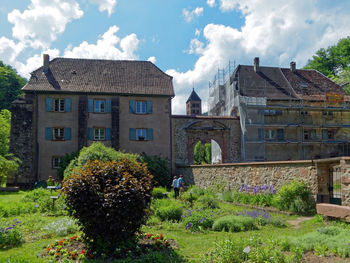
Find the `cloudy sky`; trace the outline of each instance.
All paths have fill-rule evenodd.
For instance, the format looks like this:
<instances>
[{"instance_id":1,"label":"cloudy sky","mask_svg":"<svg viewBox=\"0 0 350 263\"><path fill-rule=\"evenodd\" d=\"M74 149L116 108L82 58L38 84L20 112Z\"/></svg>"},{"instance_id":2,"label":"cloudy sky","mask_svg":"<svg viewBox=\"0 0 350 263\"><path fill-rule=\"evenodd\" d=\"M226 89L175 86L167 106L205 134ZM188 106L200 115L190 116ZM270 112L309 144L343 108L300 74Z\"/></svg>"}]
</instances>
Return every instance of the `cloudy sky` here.
<instances>
[{"instance_id":1,"label":"cloudy sky","mask_svg":"<svg viewBox=\"0 0 350 263\"><path fill-rule=\"evenodd\" d=\"M185 114L185 102L189 95L193 86L203 100L205 111L209 83L219 68L227 67L228 63L251 65L254 57L259 56L261 65L288 67L291 60L296 61L298 68L304 66L308 59L320 48L336 44L339 39L350 35L350 1L344 0L147 0L1 0L0 13L0 60L12 66L23 76L28 78L29 73L41 65L43 53L48 53L50 58L59 57L142 60L150 60L169 75L173 76L176 96L173 100L173 114Z\"/></svg>"}]
</instances>

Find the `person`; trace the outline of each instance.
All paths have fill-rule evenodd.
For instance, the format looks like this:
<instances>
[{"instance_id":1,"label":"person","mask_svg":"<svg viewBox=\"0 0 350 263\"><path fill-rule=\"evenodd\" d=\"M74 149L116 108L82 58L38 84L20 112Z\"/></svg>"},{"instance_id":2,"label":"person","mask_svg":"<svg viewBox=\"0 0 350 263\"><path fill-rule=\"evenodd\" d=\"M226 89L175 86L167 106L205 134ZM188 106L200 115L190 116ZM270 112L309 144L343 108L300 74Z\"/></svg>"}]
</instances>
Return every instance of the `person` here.
<instances>
[{"instance_id":1,"label":"person","mask_svg":"<svg viewBox=\"0 0 350 263\"><path fill-rule=\"evenodd\" d=\"M177 199L177 197L179 194L179 189L177 185L177 176L174 176L172 183L172 187L174 190L174 198Z\"/></svg>"},{"instance_id":2,"label":"person","mask_svg":"<svg viewBox=\"0 0 350 263\"><path fill-rule=\"evenodd\" d=\"M177 183L179 190L179 198L181 199L182 192L184 192L184 185L183 176L181 173L177 181Z\"/></svg>"}]
</instances>

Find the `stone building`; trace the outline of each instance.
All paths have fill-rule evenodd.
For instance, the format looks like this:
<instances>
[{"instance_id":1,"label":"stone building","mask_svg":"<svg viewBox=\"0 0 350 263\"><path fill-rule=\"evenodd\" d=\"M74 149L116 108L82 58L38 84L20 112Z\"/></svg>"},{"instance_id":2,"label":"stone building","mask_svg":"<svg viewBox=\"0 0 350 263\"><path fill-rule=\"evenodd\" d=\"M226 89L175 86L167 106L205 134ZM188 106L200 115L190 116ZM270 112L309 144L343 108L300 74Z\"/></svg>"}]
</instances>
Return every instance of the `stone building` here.
<instances>
[{"instance_id":1,"label":"stone building","mask_svg":"<svg viewBox=\"0 0 350 263\"><path fill-rule=\"evenodd\" d=\"M145 152L150 155L157 155L171 159L171 100L174 95L172 77L167 75L149 61L125 61L58 58L49 61L49 56L45 54L43 66L32 72L30 79L22 89L26 96L13 102L10 148L12 152L23 161L18 175L8 183L29 184L45 179L49 176L56 176L61 157L68 153L79 150L95 141L100 141L108 146L128 152L139 153Z\"/></svg>"},{"instance_id":2,"label":"stone building","mask_svg":"<svg viewBox=\"0 0 350 263\"><path fill-rule=\"evenodd\" d=\"M253 66L241 65L227 71L219 71L220 76L216 76L214 82L209 89L209 115L218 116L236 116L240 118L241 136L241 161L260 161L307 160L350 155L350 100L341 87L316 70L309 70L297 69L295 62L290 63L290 68L264 67L259 64L259 58L255 58Z\"/></svg>"},{"instance_id":3,"label":"stone building","mask_svg":"<svg viewBox=\"0 0 350 263\"><path fill-rule=\"evenodd\" d=\"M191 94L186 102L186 115L193 115L191 116L198 115L202 115L202 109L201 100L197 93L196 93L194 89L193 89Z\"/></svg>"}]
</instances>

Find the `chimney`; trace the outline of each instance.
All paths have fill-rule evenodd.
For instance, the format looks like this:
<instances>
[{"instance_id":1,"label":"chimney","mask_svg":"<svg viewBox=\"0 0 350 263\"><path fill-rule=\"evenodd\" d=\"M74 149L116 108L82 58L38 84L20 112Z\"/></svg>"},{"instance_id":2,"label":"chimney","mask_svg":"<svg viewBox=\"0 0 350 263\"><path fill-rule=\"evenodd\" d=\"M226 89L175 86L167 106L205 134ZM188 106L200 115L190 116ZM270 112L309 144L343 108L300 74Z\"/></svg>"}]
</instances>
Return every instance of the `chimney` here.
<instances>
[{"instance_id":1,"label":"chimney","mask_svg":"<svg viewBox=\"0 0 350 263\"><path fill-rule=\"evenodd\" d=\"M290 61L290 69L292 72L296 72L296 63L292 61L291 63Z\"/></svg>"},{"instance_id":2,"label":"chimney","mask_svg":"<svg viewBox=\"0 0 350 263\"><path fill-rule=\"evenodd\" d=\"M46 73L48 72L49 68L49 55L47 54L43 54L43 72Z\"/></svg>"},{"instance_id":3,"label":"chimney","mask_svg":"<svg viewBox=\"0 0 350 263\"><path fill-rule=\"evenodd\" d=\"M259 72L260 71L259 66L259 57L255 57L254 60L254 70L255 72Z\"/></svg>"}]
</instances>

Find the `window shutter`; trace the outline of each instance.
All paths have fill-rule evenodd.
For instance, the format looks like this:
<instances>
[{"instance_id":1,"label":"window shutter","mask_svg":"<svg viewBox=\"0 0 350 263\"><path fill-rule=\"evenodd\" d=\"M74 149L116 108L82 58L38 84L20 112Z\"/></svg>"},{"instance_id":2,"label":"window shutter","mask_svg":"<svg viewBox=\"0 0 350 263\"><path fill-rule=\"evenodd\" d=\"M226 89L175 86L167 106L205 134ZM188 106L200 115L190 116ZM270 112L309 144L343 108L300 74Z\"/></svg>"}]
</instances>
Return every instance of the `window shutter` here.
<instances>
[{"instance_id":1,"label":"window shutter","mask_svg":"<svg viewBox=\"0 0 350 263\"><path fill-rule=\"evenodd\" d=\"M284 130L282 129L277 129L277 139L280 140L284 140Z\"/></svg>"},{"instance_id":2,"label":"window shutter","mask_svg":"<svg viewBox=\"0 0 350 263\"><path fill-rule=\"evenodd\" d=\"M322 139L324 140L328 140L328 131L326 130L322 130Z\"/></svg>"},{"instance_id":3,"label":"window shutter","mask_svg":"<svg viewBox=\"0 0 350 263\"><path fill-rule=\"evenodd\" d=\"M259 140L263 140L264 138L264 129L263 128L259 128L258 131L258 138Z\"/></svg>"},{"instance_id":4,"label":"window shutter","mask_svg":"<svg viewBox=\"0 0 350 263\"><path fill-rule=\"evenodd\" d=\"M66 98L65 101L65 111L67 112L71 112L71 106L72 100L70 98Z\"/></svg>"},{"instance_id":5,"label":"window shutter","mask_svg":"<svg viewBox=\"0 0 350 263\"><path fill-rule=\"evenodd\" d=\"M129 113L133 113L134 115L135 111L135 100L130 100L129 103Z\"/></svg>"},{"instance_id":6,"label":"window shutter","mask_svg":"<svg viewBox=\"0 0 350 263\"><path fill-rule=\"evenodd\" d=\"M111 140L111 128L106 128L105 132L107 133L105 133L106 137L105 135L106 140Z\"/></svg>"},{"instance_id":7,"label":"window shutter","mask_svg":"<svg viewBox=\"0 0 350 263\"><path fill-rule=\"evenodd\" d=\"M136 140L136 132L135 128L129 128L129 140Z\"/></svg>"},{"instance_id":8,"label":"window shutter","mask_svg":"<svg viewBox=\"0 0 350 263\"><path fill-rule=\"evenodd\" d=\"M52 102L53 102L52 98L48 97L46 99L46 110L47 112L51 112L53 110L52 106L53 108Z\"/></svg>"},{"instance_id":9,"label":"window shutter","mask_svg":"<svg viewBox=\"0 0 350 263\"><path fill-rule=\"evenodd\" d=\"M282 115L282 110L277 110L276 113L276 115Z\"/></svg>"},{"instance_id":10,"label":"window shutter","mask_svg":"<svg viewBox=\"0 0 350 263\"><path fill-rule=\"evenodd\" d=\"M65 140L71 140L71 128L69 127L65 128L64 127L64 132Z\"/></svg>"},{"instance_id":11,"label":"window shutter","mask_svg":"<svg viewBox=\"0 0 350 263\"><path fill-rule=\"evenodd\" d=\"M111 112L111 99L107 99L106 102L106 112L109 113Z\"/></svg>"},{"instance_id":12,"label":"window shutter","mask_svg":"<svg viewBox=\"0 0 350 263\"><path fill-rule=\"evenodd\" d=\"M89 140L93 140L93 128L88 128L88 138Z\"/></svg>"},{"instance_id":13,"label":"window shutter","mask_svg":"<svg viewBox=\"0 0 350 263\"><path fill-rule=\"evenodd\" d=\"M147 129L147 140L148 140L152 141L153 139L153 130L154 129L151 128Z\"/></svg>"},{"instance_id":14,"label":"window shutter","mask_svg":"<svg viewBox=\"0 0 350 263\"><path fill-rule=\"evenodd\" d=\"M147 101L147 114L151 114L152 112L152 101Z\"/></svg>"},{"instance_id":15,"label":"window shutter","mask_svg":"<svg viewBox=\"0 0 350 263\"><path fill-rule=\"evenodd\" d=\"M88 112L93 112L93 99L88 99Z\"/></svg>"},{"instance_id":16,"label":"window shutter","mask_svg":"<svg viewBox=\"0 0 350 263\"><path fill-rule=\"evenodd\" d=\"M52 140L52 128L45 128L45 139L48 140Z\"/></svg>"}]
</instances>

